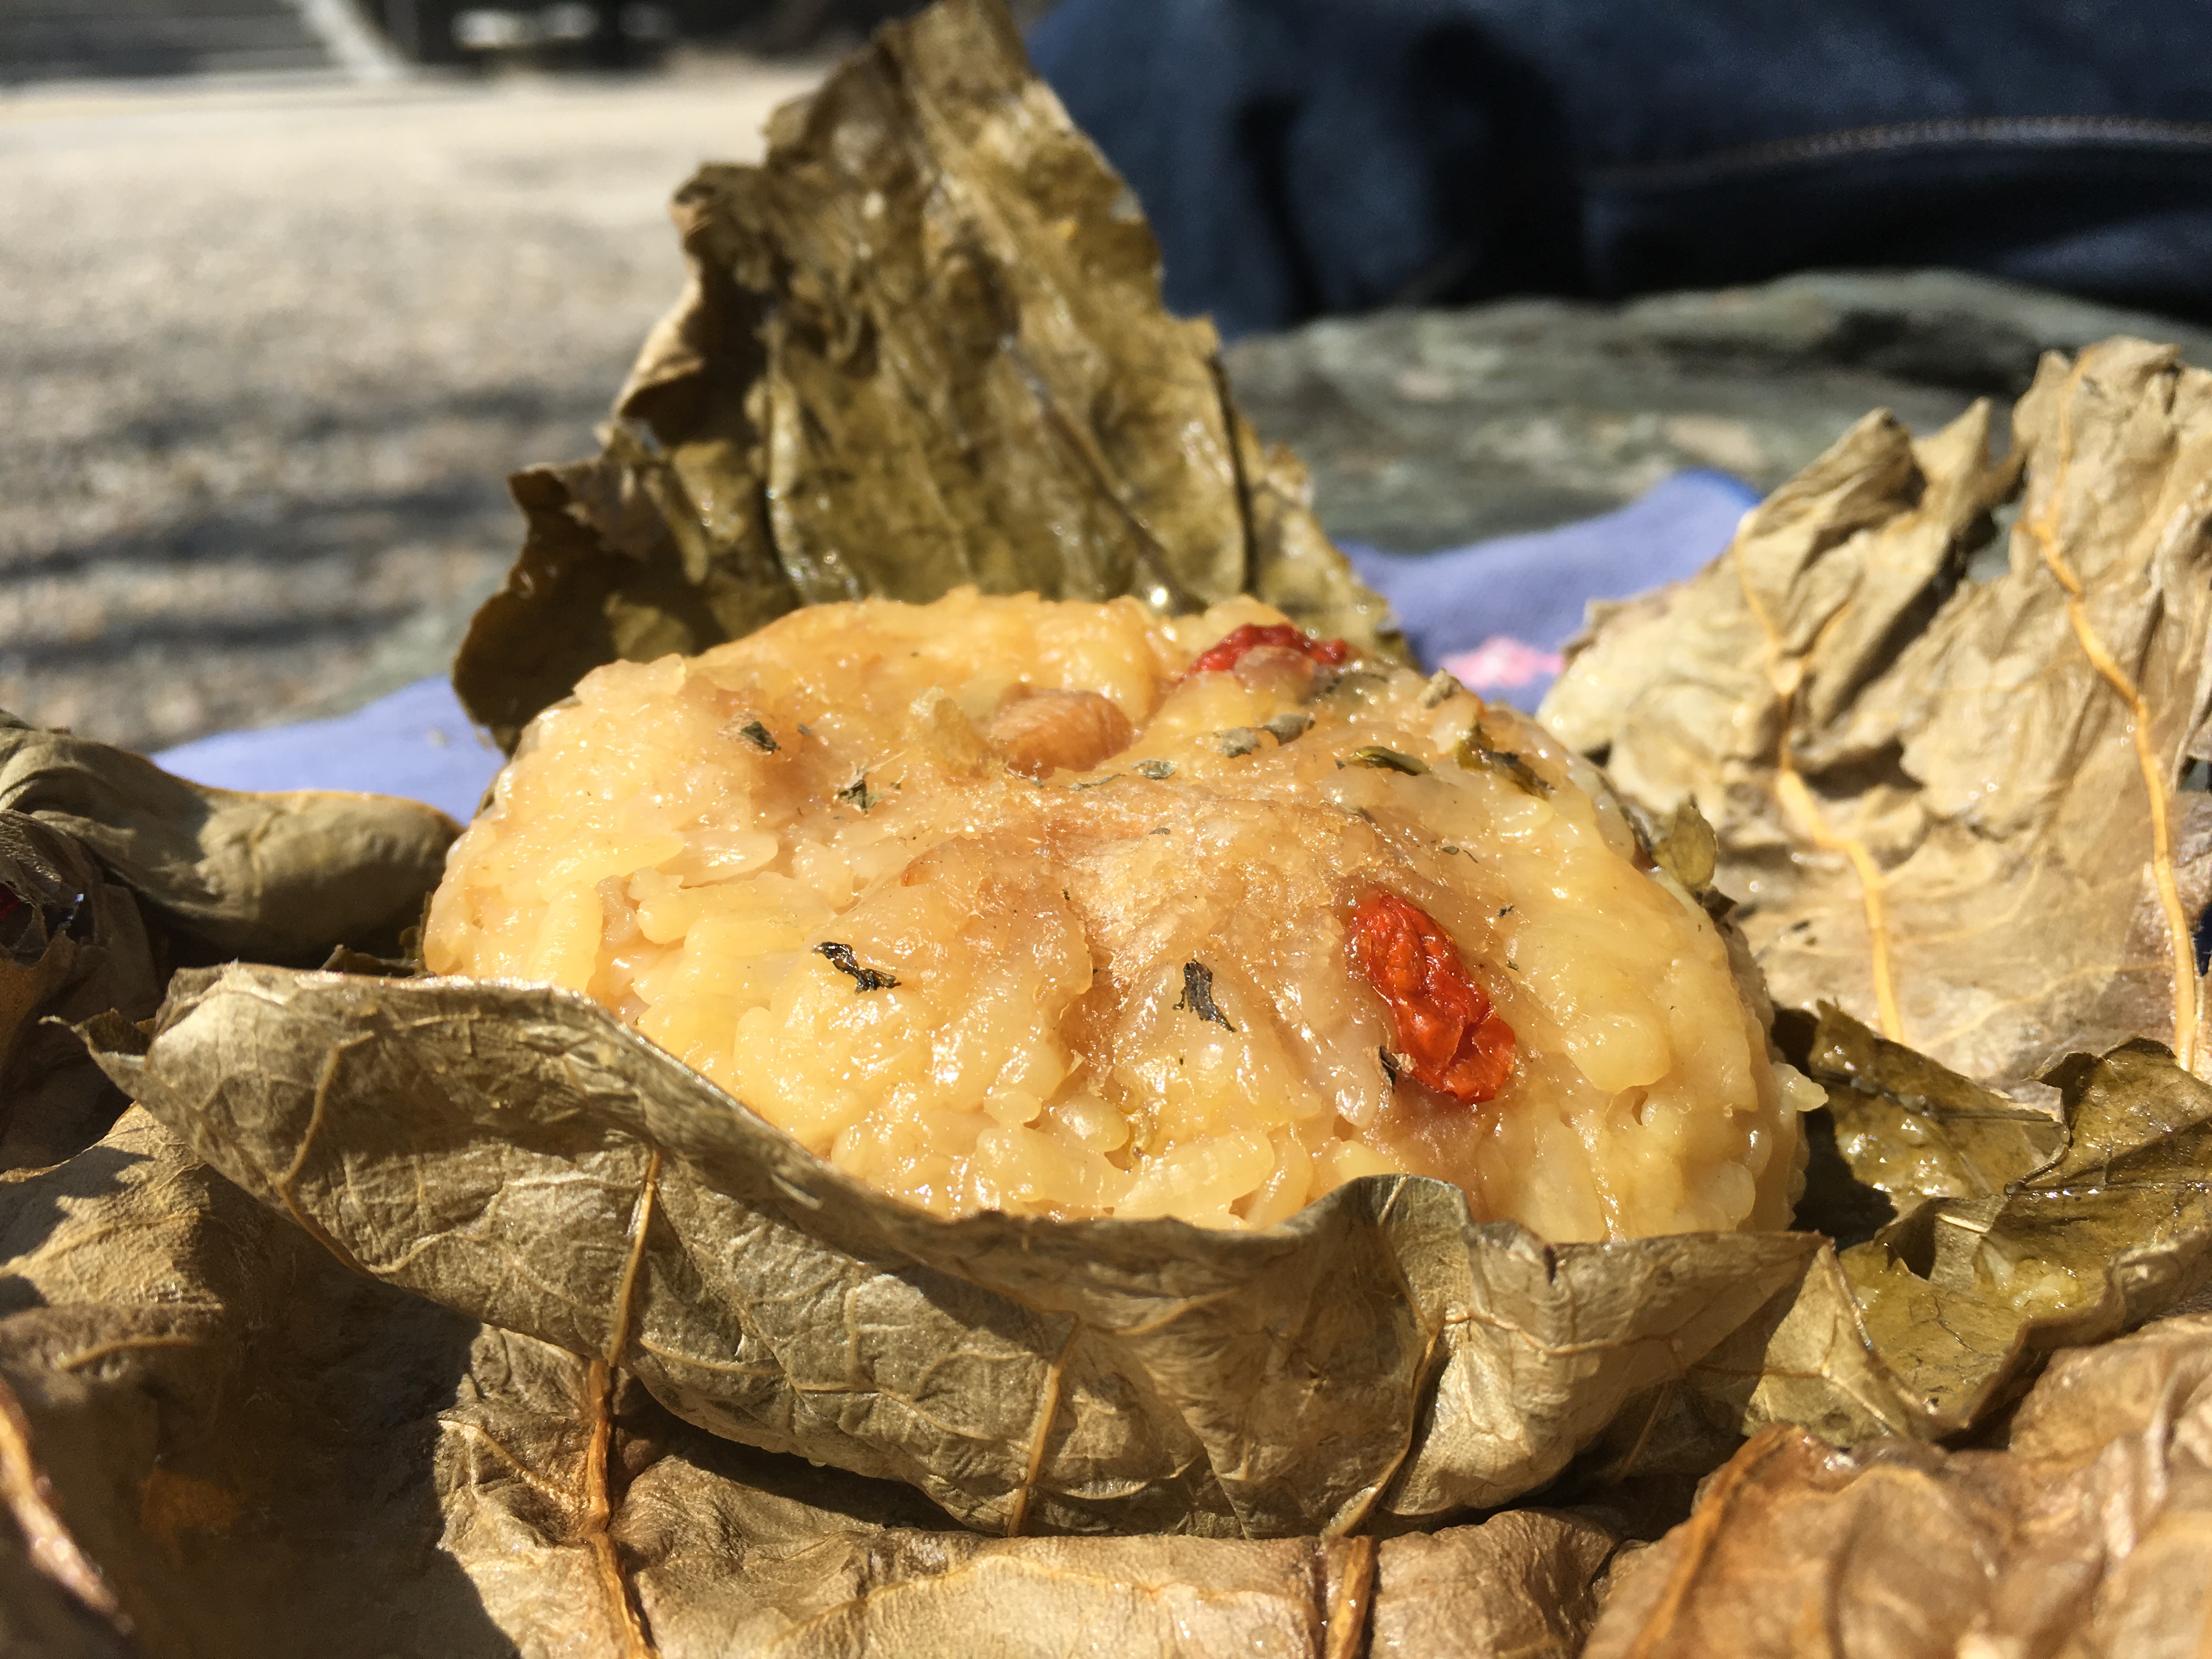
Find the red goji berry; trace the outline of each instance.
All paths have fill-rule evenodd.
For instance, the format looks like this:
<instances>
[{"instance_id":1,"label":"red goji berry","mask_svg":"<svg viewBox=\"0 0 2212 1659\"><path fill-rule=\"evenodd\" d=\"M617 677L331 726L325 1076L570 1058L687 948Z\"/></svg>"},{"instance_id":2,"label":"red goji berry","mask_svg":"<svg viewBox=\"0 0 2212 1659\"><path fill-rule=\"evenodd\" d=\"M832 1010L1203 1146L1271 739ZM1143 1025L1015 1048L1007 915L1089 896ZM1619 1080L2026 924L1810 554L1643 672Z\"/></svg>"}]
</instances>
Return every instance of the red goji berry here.
<instances>
[{"instance_id":1,"label":"red goji berry","mask_svg":"<svg viewBox=\"0 0 2212 1659\"><path fill-rule=\"evenodd\" d=\"M1327 666L1340 666L1350 659L1351 648L1343 639L1316 640L1290 623L1271 624L1247 623L1240 626L1193 660L1188 673L1231 670L1248 652L1265 646L1298 650L1316 664Z\"/></svg>"},{"instance_id":2,"label":"red goji berry","mask_svg":"<svg viewBox=\"0 0 2212 1659\"><path fill-rule=\"evenodd\" d=\"M1468 1106L1488 1102L1502 1091L1512 1073L1516 1040L1510 1025L1495 1013L1489 995L1467 976L1455 941L1427 913L1392 892L1378 890L1360 899L1352 912L1347 951L1351 963L1384 1000L1392 1016L1396 1048L1419 1082Z\"/></svg>"}]
</instances>

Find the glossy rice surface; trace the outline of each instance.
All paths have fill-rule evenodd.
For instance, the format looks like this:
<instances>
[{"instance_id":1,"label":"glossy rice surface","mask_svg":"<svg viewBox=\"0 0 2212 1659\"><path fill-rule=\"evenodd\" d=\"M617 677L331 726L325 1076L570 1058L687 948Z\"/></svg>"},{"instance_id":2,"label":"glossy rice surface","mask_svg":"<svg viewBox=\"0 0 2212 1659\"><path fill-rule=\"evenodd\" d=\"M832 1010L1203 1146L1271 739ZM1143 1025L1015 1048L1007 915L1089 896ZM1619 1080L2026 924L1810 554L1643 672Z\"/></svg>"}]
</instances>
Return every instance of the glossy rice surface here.
<instances>
[{"instance_id":1,"label":"glossy rice surface","mask_svg":"<svg viewBox=\"0 0 2212 1659\"><path fill-rule=\"evenodd\" d=\"M1097 605L957 593L927 606L877 601L809 607L699 658L606 665L537 720L452 855L425 933L432 972L554 983L590 994L841 1170L931 1212L1178 1217L1217 1228L1270 1225L1353 1176L1403 1170L1459 1182L1480 1218L1512 1218L1556 1241L1785 1225L1801 1161L1798 1115L1820 1092L1769 1055L1762 1016L1712 921L1650 860L1595 771L1526 720L1441 679L1364 661L1337 671L1279 647L1255 650L1229 672L1185 672L1194 656L1240 624L1283 620L1252 600L1164 623L1130 599ZM1469 1107L1394 1073L1390 1013L1346 951L1352 906L1380 886L1439 921L1516 1037L1513 1075L1495 1100Z\"/></svg>"}]
</instances>

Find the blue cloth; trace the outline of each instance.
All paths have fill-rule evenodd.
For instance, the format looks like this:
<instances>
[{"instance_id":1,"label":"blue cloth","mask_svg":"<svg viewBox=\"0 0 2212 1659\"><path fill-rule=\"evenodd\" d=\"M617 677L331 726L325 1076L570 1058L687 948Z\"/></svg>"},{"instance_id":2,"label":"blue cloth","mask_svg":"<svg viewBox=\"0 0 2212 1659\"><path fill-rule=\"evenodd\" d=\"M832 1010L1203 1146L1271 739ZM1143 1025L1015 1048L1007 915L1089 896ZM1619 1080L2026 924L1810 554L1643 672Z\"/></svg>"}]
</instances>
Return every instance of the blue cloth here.
<instances>
[{"instance_id":1,"label":"blue cloth","mask_svg":"<svg viewBox=\"0 0 2212 1659\"><path fill-rule=\"evenodd\" d=\"M1588 602L1627 597L1693 574L1727 546L1742 514L1759 498L1747 484L1720 472L1698 470L1677 473L1626 507L1597 517L1542 532L1502 538L1429 554L1393 554L1352 544L1345 548L1361 579L1388 599L1421 662L1449 668L1477 693L1532 711L1558 670L1557 652L1581 627Z\"/></svg>"},{"instance_id":2,"label":"blue cloth","mask_svg":"<svg viewBox=\"0 0 2212 1659\"><path fill-rule=\"evenodd\" d=\"M238 790L330 789L391 794L426 801L466 823L504 758L475 727L446 679L430 678L416 682L343 716L286 726L222 733L156 753L152 759L172 773L200 783Z\"/></svg>"},{"instance_id":3,"label":"blue cloth","mask_svg":"<svg viewBox=\"0 0 2212 1659\"><path fill-rule=\"evenodd\" d=\"M1508 537L1427 555L1394 554L1354 546L1346 550L1362 577L1389 600L1423 662L1451 668L1475 691L1532 710L1557 668L1556 651L1579 628L1589 600L1621 598L1692 574L1723 549L1755 492L1716 471L1680 473L1618 511L1545 532ZM427 801L465 822L502 762L497 750L476 730L446 680L426 678L343 717L220 734L162 751L153 757L169 771L202 783L241 790L333 789L394 794Z\"/></svg>"}]
</instances>

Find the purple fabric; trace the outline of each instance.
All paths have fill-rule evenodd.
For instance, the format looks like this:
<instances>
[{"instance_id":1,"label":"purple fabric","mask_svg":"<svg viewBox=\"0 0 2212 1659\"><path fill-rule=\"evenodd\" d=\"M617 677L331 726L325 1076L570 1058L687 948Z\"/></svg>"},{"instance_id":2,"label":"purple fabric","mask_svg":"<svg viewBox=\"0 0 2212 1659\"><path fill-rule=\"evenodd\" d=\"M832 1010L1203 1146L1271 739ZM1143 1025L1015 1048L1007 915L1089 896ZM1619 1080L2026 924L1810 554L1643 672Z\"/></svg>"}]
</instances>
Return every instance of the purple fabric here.
<instances>
[{"instance_id":1,"label":"purple fabric","mask_svg":"<svg viewBox=\"0 0 2212 1659\"><path fill-rule=\"evenodd\" d=\"M1449 668L1478 694L1532 711L1558 671L1557 651L1580 629L1589 601L1626 598L1692 574L1726 548L1743 513L1759 499L1749 487L1722 472L1692 471L1674 475L1621 509L1547 531L1507 537L1429 554L1393 554L1351 544L1346 549L1360 576L1389 602L1421 662Z\"/></svg>"},{"instance_id":2,"label":"purple fabric","mask_svg":"<svg viewBox=\"0 0 2212 1659\"><path fill-rule=\"evenodd\" d=\"M446 679L418 681L344 716L282 726L222 733L159 752L151 757L172 773L200 783L240 790L336 789L404 796L428 802L465 823L504 759L495 747L476 730Z\"/></svg>"},{"instance_id":3,"label":"purple fabric","mask_svg":"<svg viewBox=\"0 0 2212 1659\"><path fill-rule=\"evenodd\" d=\"M1712 471L1679 473L1616 512L1545 532L1503 538L1425 556L1391 554L1354 545L1346 549L1362 577L1389 600L1422 661L1450 668L1477 693L1532 710L1558 668L1557 650L1578 628L1589 599L1624 598L1691 574L1723 550L1755 494L1736 480ZM198 782L240 790L337 789L402 795L428 802L465 822L501 763L497 750L477 732L444 679L424 679L344 716L285 726L228 732L175 747L153 757L170 771Z\"/></svg>"}]
</instances>

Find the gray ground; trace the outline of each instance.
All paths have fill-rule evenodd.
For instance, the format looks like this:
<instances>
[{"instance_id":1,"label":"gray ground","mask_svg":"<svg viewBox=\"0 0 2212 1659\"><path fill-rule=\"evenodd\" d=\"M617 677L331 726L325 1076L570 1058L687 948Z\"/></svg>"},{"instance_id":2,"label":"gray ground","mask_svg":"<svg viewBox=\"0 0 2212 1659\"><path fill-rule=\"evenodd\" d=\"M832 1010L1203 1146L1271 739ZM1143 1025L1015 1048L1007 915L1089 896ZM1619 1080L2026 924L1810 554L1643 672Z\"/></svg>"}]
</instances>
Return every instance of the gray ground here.
<instances>
[{"instance_id":1,"label":"gray ground","mask_svg":"<svg viewBox=\"0 0 2212 1659\"><path fill-rule=\"evenodd\" d=\"M726 63L655 81L386 87L150 88L0 98L0 708L139 747L349 705L422 672L448 649L458 619L503 573L520 537L501 480L518 465L581 455L645 331L677 294L682 267L664 204L700 160L750 157L769 108L812 82L811 70Z\"/></svg>"},{"instance_id":2,"label":"gray ground","mask_svg":"<svg viewBox=\"0 0 2212 1659\"><path fill-rule=\"evenodd\" d=\"M387 86L201 84L0 95L0 708L149 749L219 730L337 711L443 666L476 600L498 581L520 539L502 478L523 464L581 456L645 330L677 293L681 266L663 204L699 160L754 155L762 118L815 72L719 59L651 80ZM1411 550L1559 521L1623 501L1680 465L1715 465L1771 486L1877 404L1923 427L2024 385L2039 353L2126 329L2183 341L2197 362L2212 362L2212 339L2164 323L1958 276L1800 277L1757 289L1658 298L1614 309L1546 301L1324 323L1232 350L1231 379L1262 432L1293 442L1313 465L1322 519L1337 534Z\"/></svg>"},{"instance_id":3,"label":"gray ground","mask_svg":"<svg viewBox=\"0 0 2212 1659\"><path fill-rule=\"evenodd\" d=\"M2180 344L2191 362L2212 366L2212 334L2172 322L1959 273L1808 273L1744 289L1652 296L1613 307L1547 299L1325 321L1285 335L1242 342L1229 353L1231 377L1256 425L1308 457L1322 516L1334 533L1398 550L1423 550L1604 512L1684 467L1717 468L1769 490L1804 466L1867 410L1884 406L1917 431L1932 430L1984 395L2003 409L2030 382L2040 356L2128 332Z\"/></svg>"}]
</instances>

